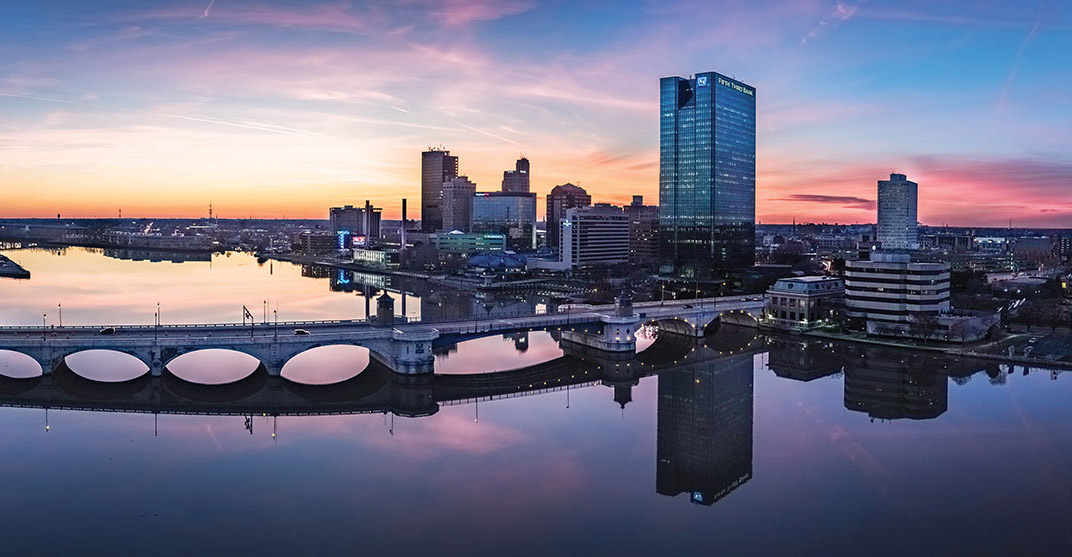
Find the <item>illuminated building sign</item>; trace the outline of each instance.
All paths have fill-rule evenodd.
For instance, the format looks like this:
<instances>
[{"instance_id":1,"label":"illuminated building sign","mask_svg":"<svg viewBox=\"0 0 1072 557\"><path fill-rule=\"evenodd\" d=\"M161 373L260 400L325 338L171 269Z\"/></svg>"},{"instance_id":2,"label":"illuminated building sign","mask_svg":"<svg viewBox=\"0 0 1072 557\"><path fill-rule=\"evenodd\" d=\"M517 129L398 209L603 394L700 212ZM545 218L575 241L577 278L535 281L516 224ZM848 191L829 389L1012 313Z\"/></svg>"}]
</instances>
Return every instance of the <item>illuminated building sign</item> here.
<instances>
[{"instance_id":1,"label":"illuminated building sign","mask_svg":"<svg viewBox=\"0 0 1072 557\"><path fill-rule=\"evenodd\" d=\"M735 83L721 77L718 77L718 81L719 85L725 86L753 97L755 93L754 89Z\"/></svg>"},{"instance_id":2,"label":"illuminated building sign","mask_svg":"<svg viewBox=\"0 0 1072 557\"><path fill-rule=\"evenodd\" d=\"M352 238L352 245L356 247L362 247L366 246L367 242L366 236L362 235L353 235Z\"/></svg>"}]
</instances>

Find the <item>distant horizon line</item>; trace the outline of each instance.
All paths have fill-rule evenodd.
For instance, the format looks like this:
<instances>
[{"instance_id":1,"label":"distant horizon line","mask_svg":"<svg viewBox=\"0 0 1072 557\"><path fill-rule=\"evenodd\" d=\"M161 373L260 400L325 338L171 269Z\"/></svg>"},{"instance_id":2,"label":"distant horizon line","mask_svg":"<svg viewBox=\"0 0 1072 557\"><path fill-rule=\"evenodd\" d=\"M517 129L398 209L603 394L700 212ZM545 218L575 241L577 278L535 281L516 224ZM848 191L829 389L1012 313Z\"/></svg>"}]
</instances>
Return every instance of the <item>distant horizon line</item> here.
<instances>
[{"instance_id":1,"label":"distant horizon line","mask_svg":"<svg viewBox=\"0 0 1072 557\"><path fill-rule=\"evenodd\" d=\"M143 220L220 221L238 221L242 220L265 221L330 221L329 217L318 218L314 217L210 217L183 217L173 216L159 217L149 216L127 217L110 216L112 217L71 217L67 218L41 217L0 217L0 223L16 221L89 221L122 220L139 221ZM1010 223L995 225L965 225L945 223L934 225L920 222L920 226L932 228L1032 229L1041 230L1072 230L1072 226L1068 227L1036 226L1014 226ZM769 222L765 223L757 222L755 226L877 226L876 222L860 222L852 223L830 222ZM401 218L381 218L386 221L401 221ZM412 219L408 222L420 223L420 219ZM545 218L536 222L546 222Z\"/></svg>"}]
</instances>

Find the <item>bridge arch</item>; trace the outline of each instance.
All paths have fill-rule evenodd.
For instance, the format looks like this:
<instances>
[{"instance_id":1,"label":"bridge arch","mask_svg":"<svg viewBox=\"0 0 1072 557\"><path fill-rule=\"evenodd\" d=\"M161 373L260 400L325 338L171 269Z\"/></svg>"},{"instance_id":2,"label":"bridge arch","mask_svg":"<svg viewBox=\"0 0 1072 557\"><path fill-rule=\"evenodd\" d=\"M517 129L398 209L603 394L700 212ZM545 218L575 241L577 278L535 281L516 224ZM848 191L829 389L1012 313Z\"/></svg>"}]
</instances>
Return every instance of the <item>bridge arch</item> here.
<instances>
[{"instance_id":1,"label":"bridge arch","mask_svg":"<svg viewBox=\"0 0 1072 557\"><path fill-rule=\"evenodd\" d=\"M150 365L144 360L142 355L133 350L110 348L105 349L95 348L80 348L67 352L60 360L61 364L56 367L63 367L81 378L98 383L123 383L135 380L149 373Z\"/></svg>"},{"instance_id":2,"label":"bridge arch","mask_svg":"<svg viewBox=\"0 0 1072 557\"><path fill-rule=\"evenodd\" d=\"M746 310L730 310L719 313L703 327L703 336L708 336L715 333L723 325L727 325L741 327L758 328L759 323L757 316Z\"/></svg>"},{"instance_id":3,"label":"bridge arch","mask_svg":"<svg viewBox=\"0 0 1072 557\"><path fill-rule=\"evenodd\" d=\"M253 375L260 369L266 366L263 357L253 351L234 348L199 348L187 350L176 350L174 354L167 354L162 366L169 374L180 380L195 385L225 385L239 382ZM211 365L218 369L208 370L194 366L205 366L205 363L189 362L190 357L203 358L216 358L221 361ZM244 367L248 367L248 371L240 371ZM188 362L180 362L184 357ZM231 371L237 367L238 371ZM176 363L185 364L176 366Z\"/></svg>"},{"instance_id":4,"label":"bridge arch","mask_svg":"<svg viewBox=\"0 0 1072 557\"><path fill-rule=\"evenodd\" d=\"M306 347L284 358L279 374L289 382L305 385L332 385L346 382L364 373L372 361L372 350L367 347L351 343L325 342ZM313 371L296 369L300 366L317 366ZM346 361L339 362L340 355Z\"/></svg>"},{"instance_id":5,"label":"bridge arch","mask_svg":"<svg viewBox=\"0 0 1072 557\"><path fill-rule=\"evenodd\" d=\"M641 326L657 326L660 336L663 332L692 337L698 336L697 332L696 320L692 318L678 317L663 317L650 319L641 323Z\"/></svg>"},{"instance_id":6,"label":"bridge arch","mask_svg":"<svg viewBox=\"0 0 1072 557\"><path fill-rule=\"evenodd\" d=\"M41 377L45 372L44 366L30 355L20 352L12 350L0 349L0 376L13 380Z\"/></svg>"}]
</instances>

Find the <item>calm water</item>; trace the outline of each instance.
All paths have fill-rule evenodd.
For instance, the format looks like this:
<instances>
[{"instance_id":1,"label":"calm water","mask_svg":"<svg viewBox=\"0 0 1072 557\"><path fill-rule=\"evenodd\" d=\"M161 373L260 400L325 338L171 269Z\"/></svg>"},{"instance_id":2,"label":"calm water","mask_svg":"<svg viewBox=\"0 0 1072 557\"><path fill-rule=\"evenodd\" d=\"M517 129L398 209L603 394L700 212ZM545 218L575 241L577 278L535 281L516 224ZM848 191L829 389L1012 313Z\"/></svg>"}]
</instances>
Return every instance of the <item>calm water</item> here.
<instances>
[{"instance_id":1,"label":"calm water","mask_svg":"<svg viewBox=\"0 0 1072 557\"><path fill-rule=\"evenodd\" d=\"M855 346L758 337L751 331L722 330L694 350L671 340L647 338L627 371L594 385L474 404L442 405L428 417L406 418L383 413L323 416L192 416L0 408L0 530L5 554L161 553L172 554L294 553L581 554L1064 554L1072 538L1072 373L1049 373ZM243 255L179 263L116 260L84 249L62 253L15 251L6 253L34 273L31 281L0 280L0 323L32 325L62 302L64 323L151 323L159 299L167 322L238 321L242 304L254 310L270 295L288 319L353 318L362 314L365 300L289 264L262 265ZM437 355L437 372L450 375L560 365L570 373L615 366L566 355L550 333L467 341ZM289 381L324 385L370 372L367 350L327 346L299 355L282 372ZM204 351L175 360L168 370L191 383L219 383L257 374L258 363L240 355ZM142 376L144 365L107 352L68 356L65 371L104 382ZM408 312L485 303L431 291L414 293ZM0 400L17 403L26 383L0 379ZM0 374L24 374L25 360L0 352Z\"/></svg>"}]
</instances>

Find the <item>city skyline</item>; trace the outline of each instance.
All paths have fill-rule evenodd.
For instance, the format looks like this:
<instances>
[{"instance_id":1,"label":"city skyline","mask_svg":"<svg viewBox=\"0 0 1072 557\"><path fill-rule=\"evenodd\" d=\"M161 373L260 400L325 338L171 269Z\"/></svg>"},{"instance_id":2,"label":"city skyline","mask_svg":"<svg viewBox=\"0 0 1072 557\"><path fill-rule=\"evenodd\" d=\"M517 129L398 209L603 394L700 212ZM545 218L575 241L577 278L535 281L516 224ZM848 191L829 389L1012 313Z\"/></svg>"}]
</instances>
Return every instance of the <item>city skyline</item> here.
<instances>
[{"instance_id":1,"label":"city skyline","mask_svg":"<svg viewBox=\"0 0 1072 557\"><path fill-rule=\"evenodd\" d=\"M437 144L452 150L474 183L491 190L521 154L533 161L532 190L542 199L554 185L573 182L589 190L594 200L626 205L633 194L658 199L658 77L710 70L722 71L764 91L757 108L757 221L874 222L874 181L896 171L919 183L919 218L925 224L975 226L1067 226L1072 212L1066 193L1072 173L1069 89L1072 79L1056 53L1069 49L1069 15L1058 3L1042 1L1011 7L996 3L902 4L895 8L872 2L797 2L760 4L754 9L726 6L697 15L683 3L630 3L572 10L526 2L412 2L397 6L232 2L171 2L138 7L116 2L88 6L67 2L4 6L1 45L11 62L0 67L0 206L4 217L99 216L204 216L211 201L220 217L326 217L328 207L370 199L389 218L399 217L401 198L419 199L421 176L417 153ZM536 48L526 38L545 37Z\"/></svg>"}]
</instances>

